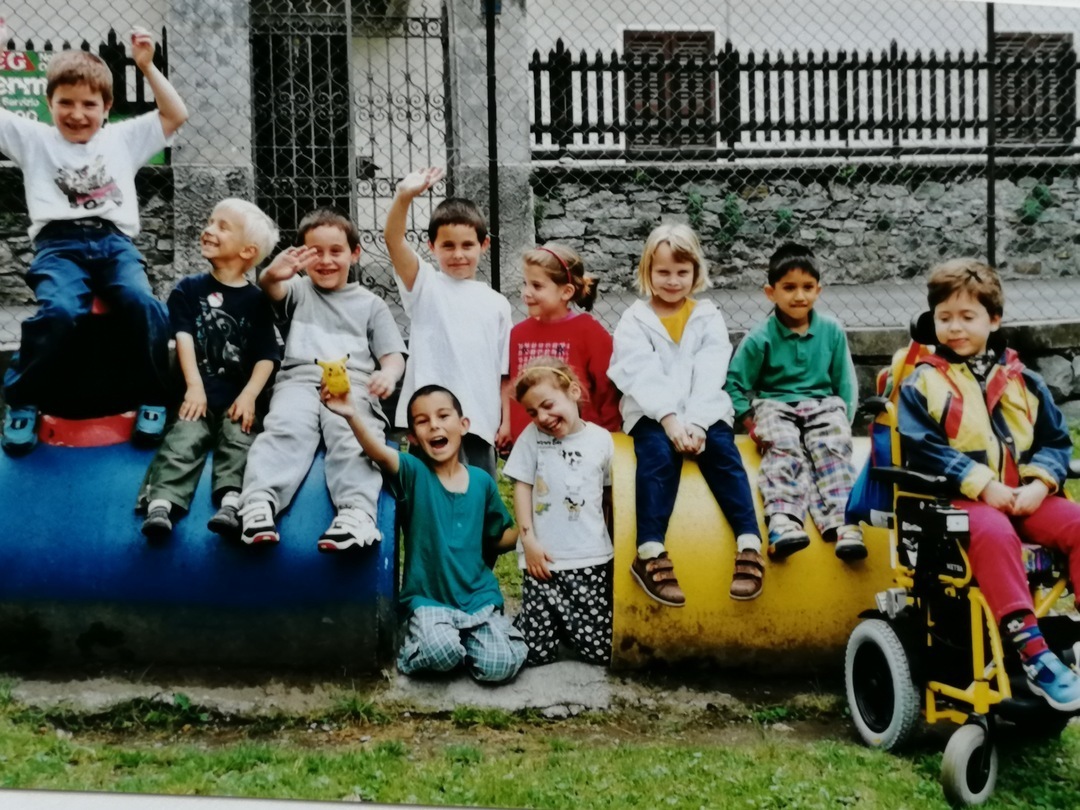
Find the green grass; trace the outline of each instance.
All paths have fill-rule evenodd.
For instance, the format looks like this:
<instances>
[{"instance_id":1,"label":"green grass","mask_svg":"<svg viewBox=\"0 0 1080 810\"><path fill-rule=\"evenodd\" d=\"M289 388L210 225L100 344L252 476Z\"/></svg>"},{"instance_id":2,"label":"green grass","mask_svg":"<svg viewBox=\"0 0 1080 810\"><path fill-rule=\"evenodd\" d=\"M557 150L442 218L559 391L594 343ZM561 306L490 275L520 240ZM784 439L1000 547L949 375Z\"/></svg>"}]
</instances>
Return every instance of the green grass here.
<instances>
[{"instance_id":1,"label":"green grass","mask_svg":"<svg viewBox=\"0 0 1080 810\"><path fill-rule=\"evenodd\" d=\"M867 749L844 739L806 739L776 731L761 722L798 723L778 710L762 712L733 739L708 738L707 724L691 719L672 728L625 727L621 718L539 723L477 710L455 712L450 721L425 721L423 735L415 727L395 732L383 727L365 729L372 737L333 742L328 735L279 735L271 741L215 734L127 735L58 732L55 727L4 708L0 712L0 787L365 801L443 805L556 808L821 808L852 807L886 810L946 808L937 780L943 742L934 735L920 740L913 752L899 756ZM1005 742L999 786L986 808L1080 807L1080 729L1069 729L1058 743L1015 745ZM487 717L482 728L472 720Z\"/></svg>"}]
</instances>

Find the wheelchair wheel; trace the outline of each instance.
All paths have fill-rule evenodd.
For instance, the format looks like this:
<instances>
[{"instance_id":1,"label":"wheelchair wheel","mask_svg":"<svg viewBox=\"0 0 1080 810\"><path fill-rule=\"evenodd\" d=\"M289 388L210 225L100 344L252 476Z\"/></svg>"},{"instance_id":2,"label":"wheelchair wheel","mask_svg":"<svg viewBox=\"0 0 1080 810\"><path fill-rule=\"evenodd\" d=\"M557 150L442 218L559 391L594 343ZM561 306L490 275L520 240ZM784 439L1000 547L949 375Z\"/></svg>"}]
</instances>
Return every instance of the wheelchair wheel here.
<instances>
[{"instance_id":1,"label":"wheelchair wheel","mask_svg":"<svg viewBox=\"0 0 1080 810\"><path fill-rule=\"evenodd\" d=\"M892 750L902 745L910 738L920 711L920 696L913 681L907 656L899 637L888 622L878 619L869 619L860 623L850 635L845 658L845 676L847 697L854 724L863 742L871 747Z\"/></svg>"},{"instance_id":2,"label":"wheelchair wheel","mask_svg":"<svg viewBox=\"0 0 1080 810\"><path fill-rule=\"evenodd\" d=\"M998 757L996 748L988 738L985 729L978 725L971 724L960 727L950 738L943 755L941 773L941 781L946 798L955 806L968 806L984 803L994 790L998 770ZM985 746L990 746L988 755Z\"/></svg>"}]
</instances>

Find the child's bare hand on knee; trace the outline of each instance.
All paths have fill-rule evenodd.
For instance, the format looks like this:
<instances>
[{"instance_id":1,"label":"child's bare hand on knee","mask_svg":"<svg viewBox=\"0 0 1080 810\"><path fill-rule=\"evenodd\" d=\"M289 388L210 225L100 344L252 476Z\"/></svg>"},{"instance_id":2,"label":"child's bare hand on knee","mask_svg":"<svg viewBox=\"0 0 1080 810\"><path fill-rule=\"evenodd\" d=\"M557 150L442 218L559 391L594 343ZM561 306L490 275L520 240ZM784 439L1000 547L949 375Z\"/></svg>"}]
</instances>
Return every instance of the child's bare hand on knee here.
<instances>
[{"instance_id":1,"label":"child's bare hand on knee","mask_svg":"<svg viewBox=\"0 0 1080 810\"><path fill-rule=\"evenodd\" d=\"M686 429L688 440L688 452L696 455L701 453L705 449L706 433L699 425L689 424Z\"/></svg>"},{"instance_id":2,"label":"child's bare hand on knee","mask_svg":"<svg viewBox=\"0 0 1080 810\"><path fill-rule=\"evenodd\" d=\"M239 422L243 433L250 433L254 424L255 416L255 397L247 392L242 392L231 405L227 412L227 417L234 422Z\"/></svg>"},{"instance_id":3,"label":"child's bare hand on knee","mask_svg":"<svg viewBox=\"0 0 1080 810\"><path fill-rule=\"evenodd\" d=\"M334 413L348 419L356 415L356 409L350 392L344 392L340 394L331 394L324 382L320 387L320 398L326 407Z\"/></svg>"},{"instance_id":4,"label":"child's bare hand on knee","mask_svg":"<svg viewBox=\"0 0 1080 810\"><path fill-rule=\"evenodd\" d=\"M1042 480L1034 480L1024 485L1015 489L1011 512L1017 516L1029 515L1035 512L1049 494L1049 488Z\"/></svg>"},{"instance_id":5,"label":"child's bare hand on knee","mask_svg":"<svg viewBox=\"0 0 1080 810\"><path fill-rule=\"evenodd\" d=\"M683 453L689 452L688 450L690 439L685 427L675 414L669 414L661 420L661 425L665 431L666 435L673 444L678 452Z\"/></svg>"},{"instance_id":6,"label":"child's bare hand on knee","mask_svg":"<svg viewBox=\"0 0 1080 810\"><path fill-rule=\"evenodd\" d=\"M991 481L982 491L978 498L994 508L1004 512L1011 512L1013 508L1013 504L1015 495L1015 490L998 481Z\"/></svg>"},{"instance_id":7,"label":"child's bare hand on knee","mask_svg":"<svg viewBox=\"0 0 1080 810\"><path fill-rule=\"evenodd\" d=\"M196 421L204 417L207 412L207 398L201 381L196 385L189 385L186 390L184 399L179 408L178 417L184 421Z\"/></svg>"}]
</instances>

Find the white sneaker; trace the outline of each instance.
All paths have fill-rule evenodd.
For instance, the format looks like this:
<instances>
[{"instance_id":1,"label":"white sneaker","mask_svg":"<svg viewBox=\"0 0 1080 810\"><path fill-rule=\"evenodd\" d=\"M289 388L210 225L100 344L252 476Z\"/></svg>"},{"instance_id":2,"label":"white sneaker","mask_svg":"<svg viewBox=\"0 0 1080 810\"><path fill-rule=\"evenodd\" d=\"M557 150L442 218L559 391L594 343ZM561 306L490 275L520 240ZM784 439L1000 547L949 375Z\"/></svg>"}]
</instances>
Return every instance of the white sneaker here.
<instances>
[{"instance_id":1,"label":"white sneaker","mask_svg":"<svg viewBox=\"0 0 1080 810\"><path fill-rule=\"evenodd\" d=\"M381 540L381 535L372 517L362 510L354 507L347 507L340 510L328 528L318 540L318 550L322 552L342 551L354 547L365 547Z\"/></svg>"},{"instance_id":2,"label":"white sneaker","mask_svg":"<svg viewBox=\"0 0 1080 810\"><path fill-rule=\"evenodd\" d=\"M275 526L273 510L269 501L259 500L250 502L242 507L239 511L242 523L241 538L242 542L249 545L257 543L278 543L280 538Z\"/></svg>"}]
</instances>

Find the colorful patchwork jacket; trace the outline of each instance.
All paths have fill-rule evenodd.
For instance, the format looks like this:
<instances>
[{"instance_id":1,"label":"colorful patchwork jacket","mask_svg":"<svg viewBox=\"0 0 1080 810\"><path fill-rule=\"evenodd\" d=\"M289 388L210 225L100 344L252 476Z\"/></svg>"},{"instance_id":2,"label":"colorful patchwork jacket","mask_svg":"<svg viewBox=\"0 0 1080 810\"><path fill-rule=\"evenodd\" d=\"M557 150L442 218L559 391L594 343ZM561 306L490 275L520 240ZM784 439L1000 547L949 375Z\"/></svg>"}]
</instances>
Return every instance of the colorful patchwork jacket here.
<instances>
[{"instance_id":1,"label":"colorful patchwork jacket","mask_svg":"<svg viewBox=\"0 0 1080 810\"><path fill-rule=\"evenodd\" d=\"M1015 352L1008 348L987 376L985 390L964 362L951 362L941 355L929 355L919 360L913 373L902 384L899 400L899 427L906 466L923 472L945 475L965 497L975 500L993 479L1012 487L1037 479L1046 483L1052 493L1062 487L1071 455L1071 442L1063 417L1042 379L1020 362Z\"/></svg>"}]
</instances>

